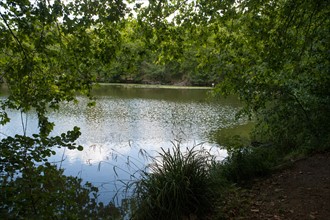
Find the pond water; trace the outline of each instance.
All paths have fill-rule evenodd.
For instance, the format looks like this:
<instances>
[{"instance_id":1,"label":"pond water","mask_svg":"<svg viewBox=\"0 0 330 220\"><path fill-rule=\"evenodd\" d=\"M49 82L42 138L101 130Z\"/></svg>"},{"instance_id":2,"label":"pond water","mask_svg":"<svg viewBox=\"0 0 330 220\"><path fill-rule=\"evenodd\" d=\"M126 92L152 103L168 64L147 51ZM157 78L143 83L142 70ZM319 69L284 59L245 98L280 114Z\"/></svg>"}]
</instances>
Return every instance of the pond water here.
<instances>
[{"instance_id":1,"label":"pond water","mask_svg":"<svg viewBox=\"0 0 330 220\"><path fill-rule=\"evenodd\" d=\"M229 129L246 122L242 121L235 121L235 115L241 105L236 98L219 99L215 100L208 99L209 89L180 89L158 88L138 88L114 85L103 85L93 91L96 99L96 106L87 108L88 98L78 96L79 104L63 103L59 112L50 112L49 117L56 125L52 135L58 135L71 129L75 126L80 127L82 135L76 142L84 147L83 151L63 149L56 149L57 154L49 159L66 170L65 174L82 177L84 181L88 181L99 187L100 191L99 201L108 203L123 185L121 181L133 180L138 177L136 171L145 167L150 162L150 157L155 157L162 148L167 149L178 143L184 148L190 148L197 145L209 151L220 159L226 156L226 151L219 148L218 144L213 142L210 134L220 129ZM12 111L8 113L12 119L10 123L0 127L0 136L22 133L22 119L27 121L27 133L32 134L38 132L36 116L33 112L23 115L18 112ZM60 162L63 157L64 161ZM117 198L121 198L119 194Z\"/></svg>"}]
</instances>

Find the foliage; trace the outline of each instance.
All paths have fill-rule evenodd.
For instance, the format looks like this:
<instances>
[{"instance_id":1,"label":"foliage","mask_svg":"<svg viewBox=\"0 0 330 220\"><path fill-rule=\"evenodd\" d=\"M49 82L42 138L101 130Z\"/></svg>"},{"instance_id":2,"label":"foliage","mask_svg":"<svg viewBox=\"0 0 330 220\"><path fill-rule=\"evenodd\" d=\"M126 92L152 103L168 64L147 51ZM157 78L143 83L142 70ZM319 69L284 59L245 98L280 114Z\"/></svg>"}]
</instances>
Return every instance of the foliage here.
<instances>
[{"instance_id":1,"label":"foliage","mask_svg":"<svg viewBox=\"0 0 330 220\"><path fill-rule=\"evenodd\" d=\"M218 92L225 94L232 92L237 93L246 104L245 112L255 115L259 122L258 131L279 146L286 148L293 148L307 144L316 146L325 145L329 131L325 126L330 120L328 105L329 101L329 91L325 86L329 81L329 55L326 51L330 41L326 30L329 25L329 20L326 16L329 12L329 6L326 1L306 1L297 3L293 1L281 1L271 2L265 1L258 4L254 1L246 1L240 5L238 12L239 18L234 25L241 28L240 32L234 32L237 37L232 40L230 48L234 59L230 65L235 65L235 71L227 72L223 82L218 87Z\"/></svg>"},{"instance_id":2,"label":"foliage","mask_svg":"<svg viewBox=\"0 0 330 220\"><path fill-rule=\"evenodd\" d=\"M73 1L66 4L59 0L52 1L40 0L35 1L21 0L5 0L0 2L0 71L2 80L9 91L9 96L1 100L1 125L11 122L6 111L13 110L21 113L22 133L17 129L17 134L13 136L3 135L0 142L0 173L1 197L0 208L2 217L13 219L43 219L62 218L67 219L98 218L96 214L112 209L114 213L119 212L109 206L105 207L97 203L97 189L88 183L82 186L82 180L74 177L68 177L63 174L63 170L58 169L48 162L48 157L55 153L54 147L66 147L71 150L75 149L82 150L82 146L78 146L74 143L81 133L77 127L59 136L49 137L55 124L48 120L47 113L53 110L58 110L60 102L67 101L75 101L78 92L89 96L95 77L95 68L102 60L97 59L96 52L98 47L93 40L96 35L102 37L105 32L108 38L107 43L116 42L116 24L125 13L125 4L121 1ZM23 116L28 112L35 112L38 118L39 134L27 135L27 122ZM106 218L113 218L109 212Z\"/></svg>"},{"instance_id":3,"label":"foliage","mask_svg":"<svg viewBox=\"0 0 330 220\"><path fill-rule=\"evenodd\" d=\"M224 95L237 94L246 105L241 113L257 118L258 132L280 147L288 149L303 145L327 146L329 138L329 92L328 85L330 81L329 66L329 36L328 32L329 22L329 5L327 0L316 1L310 0L297 2L293 0L261 1L252 0L244 1L210 1L200 0L188 2L184 1L157 1L150 1L148 5L139 8L137 18L147 37L146 42L158 57L158 63L167 63L174 60L178 62L182 70L187 64L191 67L184 72L192 82L197 84L214 82L218 83L214 93Z\"/></svg>"},{"instance_id":4,"label":"foliage","mask_svg":"<svg viewBox=\"0 0 330 220\"><path fill-rule=\"evenodd\" d=\"M107 36L107 44L117 44L115 24L123 14L123 3L119 1L110 8L111 1L100 1L96 4L91 1L78 1L65 4L58 0L52 3L45 1L37 1L33 4L29 1L1 1L1 45L3 58L0 67L3 78L10 90L10 94L4 106L11 108L27 111L31 108L35 108L39 115L41 129L45 129L49 132L50 128L46 129L45 111L47 106L57 110L59 101L71 101L75 99L76 91L89 95L94 77L93 73L98 62L95 59L95 53L99 45L94 45L92 39L96 36L103 37ZM93 36L90 32L94 29ZM115 48L111 48L113 53Z\"/></svg>"},{"instance_id":5,"label":"foliage","mask_svg":"<svg viewBox=\"0 0 330 220\"><path fill-rule=\"evenodd\" d=\"M35 134L31 137L26 136L22 135L16 135L13 137L8 137L1 140L0 145L0 174L9 178L14 179L16 175L28 168L33 166L37 163L47 162L47 158L53 154L55 154L54 147L66 147L69 149L76 149L82 150L82 146L75 146L77 145L73 142L79 137L80 133L79 129L75 126L74 130L64 133L60 136L52 137L44 137L40 135Z\"/></svg>"},{"instance_id":6,"label":"foliage","mask_svg":"<svg viewBox=\"0 0 330 220\"><path fill-rule=\"evenodd\" d=\"M221 181L217 178L212 158L204 151L199 151L193 148L184 153L179 146L175 146L171 151L162 149L162 153L160 153L160 159L155 161L150 167L150 172L146 171L142 173L142 178L134 184L135 188L134 202L136 207L133 210L133 219L176 219L189 218L194 216L200 219L206 218L212 211L214 202L218 195L216 189L221 188Z\"/></svg>"},{"instance_id":7,"label":"foliage","mask_svg":"<svg viewBox=\"0 0 330 220\"><path fill-rule=\"evenodd\" d=\"M93 218L98 215L99 207L96 201L98 189L87 183L82 186L82 180L77 178L63 175L63 170L58 170L56 166L46 163L43 165L27 167L20 172L20 175L12 179L8 178L7 176L3 176L1 183L1 195L0 210L1 216L7 219L43 219L62 218L64 217L70 219ZM109 218L114 213L108 213ZM90 197L91 193L93 195L92 200Z\"/></svg>"},{"instance_id":8,"label":"foliage","mask_svg":"<svg viewBox=\"0 0 330 220\"><path fill-rule=\"evenodd\" d=\"M109 206L105 207L97 203L98 189L89 183L82 185L82 180L76 177L68 177L64 175L62 170L47 162L47 157L55 153L53 147L66 147L69 149L75 149L82 150L82 146L78 146L73 142L80 134L79 129L75 127L74 130L60 136L45 138L35 134L33 137L18 135L1 140L0 151L0 183L1 189L0 210L1 216L11 219L19 219L23 218L32 219L36 218L40 219L61 218L65 217L71 219L91 218L97 216L104 218L112 219L120 214L118 210L114 209L105 216L101 216L102 210L107 210Z\"/></svg>"},{"instance_id":9,"label":"foliage","mask_svg":"<svg viewBox=\"0 0 330 220\"><path fill-rule=\"evenodd\" d=\"M236 148L229 150L227 158L222 162L221 171L222 177L231 182L236 183L242 184L247 182L257 177L261 177L266 175L270 173L279 162L279 154L276 149L272 146L268 145L262 145L264 146L252 147L249 146Z\"/></svg>"}]
</instances>

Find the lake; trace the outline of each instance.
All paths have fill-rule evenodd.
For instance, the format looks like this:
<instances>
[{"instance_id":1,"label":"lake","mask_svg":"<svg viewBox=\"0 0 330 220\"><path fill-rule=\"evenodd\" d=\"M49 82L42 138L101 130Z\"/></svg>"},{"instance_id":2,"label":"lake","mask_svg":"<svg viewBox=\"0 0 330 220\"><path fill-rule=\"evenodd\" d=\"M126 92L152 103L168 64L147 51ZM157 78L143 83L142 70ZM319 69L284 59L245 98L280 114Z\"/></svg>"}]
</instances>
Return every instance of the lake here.
<instances>
[{"instance_id":1,"label":"lake","mask_svg":"<svg viewBox=\"0 0 330 220\"><path fill-rule=\"evenodd\" d=\"M160 88L148 87L138 88L130 86L112 85L101 85L93 91L97 106L87 107L88 99L78 95L79 103L62 103L60 111L49 113L49 117L56 125L52 135L58 135L71 129L75 126L81 127L82 136L76 142L84 147L83 151L63 149L56 149L57 154L49 159L65 170L65 174L81 177L84 181L88 181L99 187L100 191L99 201L108 203L116 193L124 186L121 181L133 180L138 177L136 171L143 168L151 162L150 157L155 157L162 148L167 149L179 143L182 148L201 147L207 150L220 159L226 156L226 151L219 148L218 144L212 141L211 134L220 129L231 129L237 125L247 123L243 120L235 121L235 115L242 105L235 97L213 100L207 97L211 89L196 89ZM12 111L8 113L12 119L10 123L0 127L0 137L7 135L22 134L22 118L28 122L27 133L30 135L37 132L37 119L34 111L22 116L19 112ZM119 200L124 195L118 194ZM6 97L2 95L2 100Z\"/></svg>"}]
</instances>

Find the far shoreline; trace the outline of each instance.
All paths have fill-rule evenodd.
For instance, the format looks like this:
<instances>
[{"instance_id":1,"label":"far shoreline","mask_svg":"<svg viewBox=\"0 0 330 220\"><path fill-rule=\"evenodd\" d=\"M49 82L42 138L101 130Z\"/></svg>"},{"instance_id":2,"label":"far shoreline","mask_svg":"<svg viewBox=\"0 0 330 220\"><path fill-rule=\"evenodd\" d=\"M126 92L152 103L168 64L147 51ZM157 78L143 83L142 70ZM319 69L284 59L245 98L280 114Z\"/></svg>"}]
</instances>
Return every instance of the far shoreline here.
<instances>
[{"instance_id":1,"label":"far shoreline","mask_svg":"<svg viewBox=\"0 0 330 220\"><path fill-rule=\"evenodd\" d=\"M123 83L95 83L96 88L98 85L103 86L119 86L129 88L138 88L159 89L188 89L205 90L209 90L213 89L213 87L209 87L205 86L206 87L198 86L187 86L169 85L151 84L141 84Z\"/></svg>"}]
</instances>

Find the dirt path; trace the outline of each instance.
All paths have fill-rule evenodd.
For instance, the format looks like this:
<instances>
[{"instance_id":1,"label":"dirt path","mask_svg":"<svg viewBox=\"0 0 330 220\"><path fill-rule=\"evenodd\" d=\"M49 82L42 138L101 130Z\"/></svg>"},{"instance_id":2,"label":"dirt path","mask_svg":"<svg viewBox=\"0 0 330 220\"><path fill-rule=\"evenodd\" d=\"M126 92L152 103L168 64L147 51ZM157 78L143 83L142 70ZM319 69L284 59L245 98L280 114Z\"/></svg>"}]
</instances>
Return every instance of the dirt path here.
<instances>
[{"instance_id":1,"label":"dirt path","mask_svg":"<svg viewBox=\"0 0 330 220\"><path fill-rule=\"evenodd\" d=\"M282 220L305 220L309 219L330 220L330 152L318 154L308 158L297 161L293 164L293 166L285 170L274 174L270 177L264 180L258 181L247 194L249 201L252 201L244 217L240 217L239 219L259 219Z\"/></svg>"}]
</instances>

